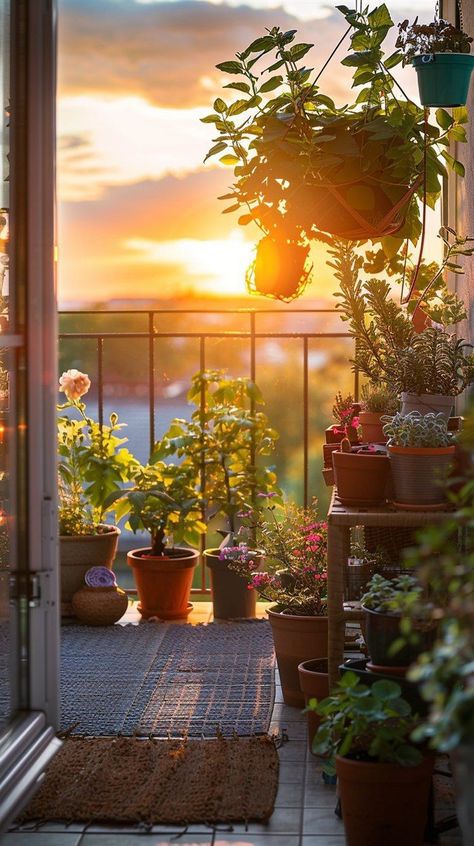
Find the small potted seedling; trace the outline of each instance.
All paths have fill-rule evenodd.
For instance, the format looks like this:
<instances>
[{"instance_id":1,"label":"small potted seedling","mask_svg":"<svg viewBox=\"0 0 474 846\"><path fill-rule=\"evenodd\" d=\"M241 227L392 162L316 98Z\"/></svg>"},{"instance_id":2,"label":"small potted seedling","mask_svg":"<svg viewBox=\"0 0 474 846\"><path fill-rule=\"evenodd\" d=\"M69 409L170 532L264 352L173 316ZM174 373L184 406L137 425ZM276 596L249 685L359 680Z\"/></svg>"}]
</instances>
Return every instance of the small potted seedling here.
<instances>
[{"instance_id":1,"label":"small potted seedling","mask_svg":"<svg viewBox=\"0 0 474 846\"><path fill-rule=\"evenodd\" d=\"M417 71L420 98L422 105L430 107L451 107L464 106L467 100L472 70L474 66L474 56L470 55L472 39L461 29L442 19L438 19L428 24L419 24L417 17L412 25L406 20L399 24L399 34L396 45L403 50L404 62L411 62ZM453 120L446 113L446 121Z\"/></svg>"}]
</instances>

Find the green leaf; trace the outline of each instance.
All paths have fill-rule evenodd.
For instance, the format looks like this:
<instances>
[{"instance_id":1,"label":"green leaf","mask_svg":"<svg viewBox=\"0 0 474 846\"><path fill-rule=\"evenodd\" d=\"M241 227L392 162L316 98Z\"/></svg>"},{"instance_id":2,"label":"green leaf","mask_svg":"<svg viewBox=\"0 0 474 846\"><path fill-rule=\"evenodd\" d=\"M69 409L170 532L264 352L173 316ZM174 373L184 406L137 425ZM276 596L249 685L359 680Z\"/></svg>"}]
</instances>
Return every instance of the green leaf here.
<instances>
[{"instance_id":1,"label":"green leaf","mask_svg":"<svg viewBox=\"0 0 474 846\"><path fill-rule=\"evenodd\" d=\"M222 213L225 214L233 212L239 209L240 208L240 204L239 203L235 203L229 207L225 209L224 209Z\"/></svg>"},{"instance_id":2,"label":"green leaf","mask_svg":"<svg viewBox=\"0 0 474 846\"><path fill-rule=\"evenodd\" d=\"M383 60L383 64L385 68L390 69L394 67L403 61L403 55L401 51L397 51L387 58Z\"/></svg>"},{"instance_id":3,"label":"green leaf","mask_svg":"<svg viewBox=\"0 0 474 846\"><path fill-rule=\"evenodd\" d=\"M247 83L241 82L235 82L224 85L223 88L228 89L232 89L240 91L244 93L250 93L250 87Z\"/></svg>"},{"instance_id":4,"label":"green leaf","mask_svg":"<svg viewBox=\"0 0 474 846\"><path fill-rule=\"evenodd\" d=\"M214 110L218 113L221 114L227 111L227 106L225 102L220 98L217 98L214 103L213 106Z\"/></svg>"},{"instance_id":5,"label":"green leaf","mask_svg":"<svg viewBox=\"0 0 474 846\"><path fill-rule=\"evenodd\" d=\"M212 114L206 116L202 118L200 118L200 121L204 123L214 123L219 120L219 116L214 114Z\"/></svg>"},{"instance_id":6,"label":"green leaf","mask_svg":"<svg viewBox=\"0 0 474 846\"><path fill-rule=\"evenodd\" d=\"M259 89L261 93L266 93L273 90L277 88L281 85L283 80L282 76L279 75L269 78Z\"/></svg>"},{"instance_id":7,"label":"green leaf","mask_svg":"<svg viewBox=\"0 0 474 846\"><path fill-rule=\"evenodd\" d=\"M452 116L443 108L437 109L435 114L436 116L436 120L439 126L443 129L448 129L453 124L454 120Z\"/></svg>"},{"instance_id":8,"label":"green leaf","mask_svg":"<svg viewBox=\"0 0 474 846\"><path fill-rule=\"evenodd\" d=\"M234 61L226 61L216 65L216 68L226 73L231 74L238 74L242 73L243 68L240 62Z\"/></svg>"},{"instance_id":9,"label":"green leaf","mask_svg":"<svg viewBox=\"0 0 474 846\"><path fill-rule=\"evenodd\" d=\"M206 156L204 160L204 163L209 158L214 155L222 151L227 147L227 143L223 141L217 143L212 147L211 147Z\"/></svg>"},{"instance_id":10,"label":"green leaf","mask_svg":"<svg viewBox=\"0 0 474 846\"><path fill-rule=\"evenodd\" d=\"M453 108L453 118L456 123L463 124L467 124L469 120L469 116L467 108L464 106L460 107Z\"/></svg>"},{"instance_id":11,"label":"green leaf","mask_svg":"<svg viewBox=\"0 0 474 846\"><path fill-rule=\"evenodd\" d=\"M267 68L264 72L271 72L278 69L282 67L285 63L283 59L280 59Z\"/></svg>"},{"instance_id":12,"label":"green leaf","mask_svg":"<svg viewBox=\"0 0 474 846\"><path fill-rule=\"evenodd\" d=\"M270 36L264 36L253 41L248 47L246 52L268 52L274 45L274 39Z\"/></svg>"},{"instance_id":13,"label":"green leaf","mask_svg":"<svg viewBox=\"0 0 474 846\"><path fill-rule=\"evenodd\" d=\"M230 106L228 110L228 114L229 116L241 114L249 108L249 101L244 99L240 99L233 102Z\"/></svg>"},{"instance_id":14,"label":"green leaf","mask_svg":"<svg viewBox=\"0 0 474 846\"><path fill-rule=\"evenodd\" d=\"M290 53L292 61L296 61L302 58L314 45L309 43L298 43L300 44L293 45L290 49Z\"/></svg>"},{"instance_id":15,"label":"green leaf","mask_svg":"<svg viewBox=\"0 0 474 846\"><path fill-rule=\"evenodd\" d=\"M378 699L383 701L397 699L401 694L401 687L396 683L389 680L378 680L372 685L371 690L372 694Z\"/></svg>"},{"instance_id":16,"label":"green leaf","mask_svg":"<svg viewBox=\"0 0 474 846\"><path fill-rule=\"evenodd\" d=\"M367 19L369 24L372 28L377 29L385 27L389 28L393 26L393 22L386 4L382 4L369 14Z\"/></svg>"}]
</instances>

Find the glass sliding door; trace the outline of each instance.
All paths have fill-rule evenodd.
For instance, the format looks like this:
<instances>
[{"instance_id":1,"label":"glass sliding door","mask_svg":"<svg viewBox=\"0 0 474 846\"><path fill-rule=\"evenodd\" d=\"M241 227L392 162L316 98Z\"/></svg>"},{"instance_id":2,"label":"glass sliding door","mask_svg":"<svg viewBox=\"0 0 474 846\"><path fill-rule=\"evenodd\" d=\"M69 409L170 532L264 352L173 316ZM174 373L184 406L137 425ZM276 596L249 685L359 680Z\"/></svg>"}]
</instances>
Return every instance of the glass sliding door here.
<instances>
[{"instance_id":1,"label":"glass sliding door","mask_svg":"<svg viewBox=\"0 0 474 846\"><path fill-rule=\"evenodd\" d=\"M0 0L0 84L2 115L0 142L0 695L0 828L13 818L33 790L48 760L60 745L55 737L58 715L58 664L57 539L55 509L55 461L56 311L54 281L54 71L55 65L54 6L50 0Z\"/></svg>"}]
</instances>

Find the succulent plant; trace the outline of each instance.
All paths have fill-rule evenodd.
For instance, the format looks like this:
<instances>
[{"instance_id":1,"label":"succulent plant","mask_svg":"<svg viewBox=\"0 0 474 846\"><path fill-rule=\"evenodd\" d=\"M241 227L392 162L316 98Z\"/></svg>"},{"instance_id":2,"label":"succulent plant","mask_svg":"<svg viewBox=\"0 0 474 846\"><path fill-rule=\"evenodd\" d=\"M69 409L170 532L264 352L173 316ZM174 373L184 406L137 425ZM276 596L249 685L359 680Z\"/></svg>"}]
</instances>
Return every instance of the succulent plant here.
<instances>
[{"instance_id":1,"label":"succulent plant","mask_svg":"<svg viewBox=\"0 0 474 846\"><path fill-rule=\"evenodd\" d=\"M416 410L405 415L398 413L391 417L386 415L381 418L384 424L383 429L384 433L388 438L388 446L434 448L452 446L453 437L447 427L447 421L442 413L430 413L423 415Z\"/></svg>"}]
</instances>

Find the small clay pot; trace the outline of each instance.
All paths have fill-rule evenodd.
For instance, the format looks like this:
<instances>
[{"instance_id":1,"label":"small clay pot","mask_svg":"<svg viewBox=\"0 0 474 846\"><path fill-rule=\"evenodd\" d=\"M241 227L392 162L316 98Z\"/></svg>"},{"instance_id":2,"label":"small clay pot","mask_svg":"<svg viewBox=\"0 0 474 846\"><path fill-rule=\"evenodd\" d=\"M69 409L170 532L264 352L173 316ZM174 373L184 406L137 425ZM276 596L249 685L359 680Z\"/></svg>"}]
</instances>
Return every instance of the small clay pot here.
<instances>
[{"instance_id":1,"label":"small clay pot","mask_svg":"<svg viewBox=\"0 0 474 846\"><path fill-rule=\"evenodd\" d=\"M381 422L382 413L378 413L365 411L361 411L359 415L359 421L362 431L362 439L363 443L378 443L385 444L388 439L383 432L383 424Z\"/></svg>"},{"instance_id":2,"label":"small clay pot","mask_svg":"<svg viewBox=\"0 0 474 846\"><path fill-rule=\"evenodd\" d=\"M342 504L355 507L375 506L385 502L387 494L387 488L390 476L390 461L386 455L375 455L356 453L350 453L334 451L332 455L333 465L338 497Z\"/></svg>"}]
</instances>

